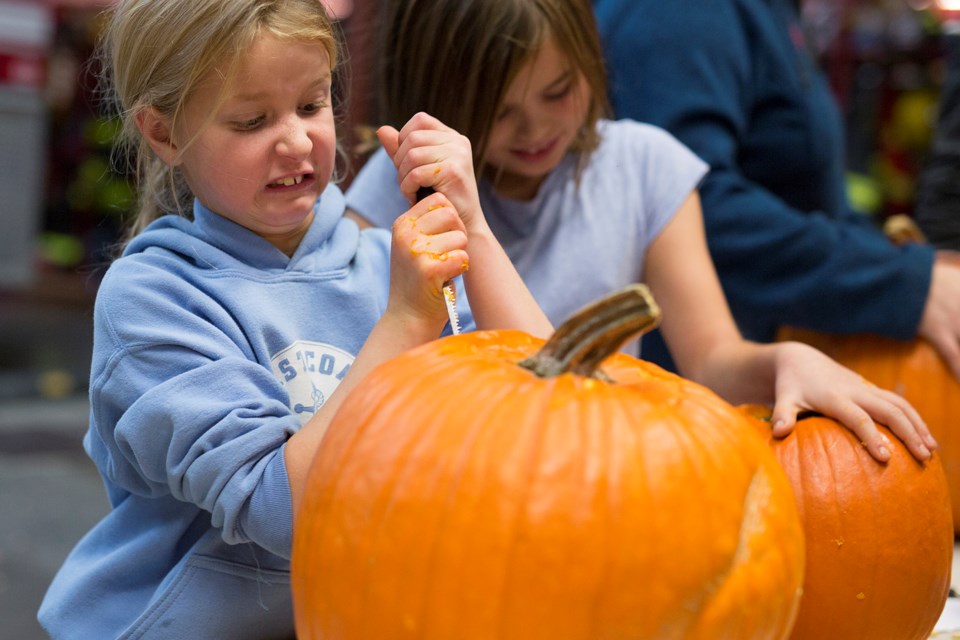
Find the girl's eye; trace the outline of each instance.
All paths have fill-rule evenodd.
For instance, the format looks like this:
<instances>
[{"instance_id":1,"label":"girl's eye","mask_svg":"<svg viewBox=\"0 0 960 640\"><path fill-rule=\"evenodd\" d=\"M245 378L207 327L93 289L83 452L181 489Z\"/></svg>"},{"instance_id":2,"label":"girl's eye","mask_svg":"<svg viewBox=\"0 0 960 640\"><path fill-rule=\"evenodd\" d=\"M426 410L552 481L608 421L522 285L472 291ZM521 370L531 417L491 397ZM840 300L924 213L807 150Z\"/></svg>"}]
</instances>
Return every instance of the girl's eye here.
<instances>
[{"instance_id":1,"label":"girl's eye","mask_svg":"<svg viewBox=\"0 0 960 640\"><path fill-rule=\"evenodd\" d=\"M556 101L561 100L569 95L573 88L573 82L567 84L559 90L555 92L547 94L545 98L550 101Z\"/></svg>"},{"instance_id":2,"label":"girl's eye","mask_svg":"<svg viewBox=\"0 0 960 640\"><path fill-rule=\"evenodd\" d=\"M264 116L258 116L256 117L235 122L234 126L237 130L244 131L252 130L258 127L264 120Z\"/></svg>"},{"instance_id":3,"label":"girl's eye","mask_svg":"<svg viewBox=\"0 0 960 640\"><path fill-rule=\"evenodd\" d=\"M315 102L307 103L300 108L303 113L308 114L314 114L319 112L327 106L326 101L317 101Z\"/></svg>"}]
</instances>

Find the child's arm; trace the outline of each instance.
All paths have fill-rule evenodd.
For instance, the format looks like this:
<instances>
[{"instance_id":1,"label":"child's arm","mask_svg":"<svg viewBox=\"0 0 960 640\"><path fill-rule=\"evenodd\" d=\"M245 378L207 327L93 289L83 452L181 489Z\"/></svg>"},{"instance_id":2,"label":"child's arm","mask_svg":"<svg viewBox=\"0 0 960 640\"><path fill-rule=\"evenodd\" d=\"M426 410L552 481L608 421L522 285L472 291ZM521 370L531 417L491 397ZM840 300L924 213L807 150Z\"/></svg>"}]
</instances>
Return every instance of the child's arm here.
<instances>
[{"instance_id":1,"label":"child's arm","mask_svg":"<svg viewBox=\"0 0 960 640\"><path fill-rule=\"evenodd\" d=\"M873 425L873 420L886 425L904 442L917 459L926 460L936 443L923 421L910 404L900 396L866 383L863 378L811 347L797 343L759 344L743 340L732 317L707 249L698 196L694 191L648 250L644 273L663 313L661 329L682 374L709 387L732 403L760 402L774 405L772 419L775 435L784 436L795 426L797 413L803 410L814 410L837 419L857 435L876 459L884 460L890 457L882 436Z\"/></svg>"},{"instance_id":2,"label":"child's arm","mask_svg":"<svg viewBox=\"0 0 960 640\"><path fill-rule=\"evenodd\" d=\"M466 248L467 240L462 221L452 207L442 202L434 206L424 202L414 206L393 223L389 298L384 314L374 327L341 383L314 417L287 441L284 457L295 513L298 507L309 467L331 420L349 392L371 370L388 359L438 337L447 320L441 289L444 282L460 275L467 260Z\"/></svg>"},{"instance_id":3,"label":"child's arm","mask_svg":"<svg viewBox=\"0 0 960 640\"><path fill-rule=\"evenodd\" d=\"M552 326L536 302L487 224L480 205L469 140L431 116L419 112L399 131L391 127L382 127L378 132L379 139L397 167L401 189L413 203L419 187L432 187L437 193L424 199L422 205L438 206L449 202L457 210L466 228L468 243L469 269L464 275L464 281L478 328L485 329L509 328L522 330L539 337L548 337L552 332Z\"/></svg>"}]
</instances>

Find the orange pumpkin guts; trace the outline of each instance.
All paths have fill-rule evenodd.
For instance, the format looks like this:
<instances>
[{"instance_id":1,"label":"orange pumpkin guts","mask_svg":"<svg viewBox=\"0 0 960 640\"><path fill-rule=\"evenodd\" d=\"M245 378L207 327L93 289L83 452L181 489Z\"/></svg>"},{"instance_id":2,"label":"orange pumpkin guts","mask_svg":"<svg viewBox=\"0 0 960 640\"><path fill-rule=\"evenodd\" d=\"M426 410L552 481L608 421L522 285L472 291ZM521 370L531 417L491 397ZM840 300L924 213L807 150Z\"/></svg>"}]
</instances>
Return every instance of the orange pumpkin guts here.
<instances>
[{"instance_id":1,"label":"orange pumpkin guts","mask_svg":"<svg viewBox=\"0 0 960 640\"><path fill-rule=\"evenodd\" d=\"M917 462L898 438L879 424L891 443L892 458L884 465L874 460L851 431L829 418L813 415L800 419L794 431L784 439L770 439L771 448L788 476L798 500L806 540L807 560L802 599L791 640L919 640L929 638L948 596L953 552L953 530L947 483L937 455L924 464ZM757 429L770 438L769 409L749 406L742 409L767 421L757 421Z\"/></svg>"},{"instance_id":2,"label":"orange pumpkin guts","mask_svg":"<svg viewBox=\"0 0 960 640\"><path fill-rule=\"evenodd\" d=\"M872 335L839 336L789 328L780 332L779 339L804 342L817 348L878 386L895 391L906 399L917 409L938 442L938 452L950 489L952 509L956 533L960 533L960 411L960 383L952 375L945 363L929 343L922 339L899 341Z\"/></svg>"},{"instance_id":3,"label":"orange pumpkin guts","mask_svg":"<svg viewBox=\"0 0 960 640\"><path fill-rule=\"evenodd\" d=\"M437 340L381 365L355 388L332 423L311 470L295 529L291 571L297 638L464 640L645 638L698 640L787 638L797 610L804 563L802 528L788 480L750 419L706 389L615 350L628 338L656 323L656 308L645 288L637 285L584 310L559 328L548 343L517 331L478 332Z\"/></svg>"}]
</instances>

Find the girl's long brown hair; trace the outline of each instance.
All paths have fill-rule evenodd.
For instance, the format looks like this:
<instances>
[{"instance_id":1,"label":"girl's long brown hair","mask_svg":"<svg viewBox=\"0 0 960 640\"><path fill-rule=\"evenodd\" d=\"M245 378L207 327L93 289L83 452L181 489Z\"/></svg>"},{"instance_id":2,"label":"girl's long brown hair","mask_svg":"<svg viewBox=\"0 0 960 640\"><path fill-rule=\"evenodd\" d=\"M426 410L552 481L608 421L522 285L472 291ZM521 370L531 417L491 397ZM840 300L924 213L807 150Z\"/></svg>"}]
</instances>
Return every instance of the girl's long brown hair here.
<instances>
[{"instance_id":1,"label":"girl's long brown hair","mask_svg":"<svg viewBox=\"0 0 960 640\"><path fill-rule=\"evenodd\" d=\"M606 78L599 35L589 0L386 0L385 19L381 26L382 62L378 72L378 110L382 122L399 128L418 111L428 112L470 139L473 146L477 174L484 172L487 140L506 90L523 65L537 52L548 36L553 36L572 64L586 78L590 91L590 103L586 119L573 149L587 154L598 145L595 121L609 113Z\"/></svg>"}]
</instances>

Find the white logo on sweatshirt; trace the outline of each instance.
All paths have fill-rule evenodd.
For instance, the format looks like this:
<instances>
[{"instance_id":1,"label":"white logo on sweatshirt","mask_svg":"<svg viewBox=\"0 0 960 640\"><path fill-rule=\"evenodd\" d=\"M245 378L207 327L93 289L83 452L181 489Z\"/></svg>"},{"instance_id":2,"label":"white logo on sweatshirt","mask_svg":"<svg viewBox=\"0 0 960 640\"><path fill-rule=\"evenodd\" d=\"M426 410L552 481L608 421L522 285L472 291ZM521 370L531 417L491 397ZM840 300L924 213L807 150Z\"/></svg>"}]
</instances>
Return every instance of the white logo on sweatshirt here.
<instances>
[{"instance_id":1,"label":"white logo on sweatshirt","mask_svg":"<svg viewBox=\"0 0 960 640\"><path fill-rule=\"evenodd\" d=\"M329 344L306 341L298 341L271 357L271 363L274 374L288 391L291 409L300 417L301 423L308 421L324 403L337 387L354 361L354 356Z\"/></svg>"}]
</instances>

